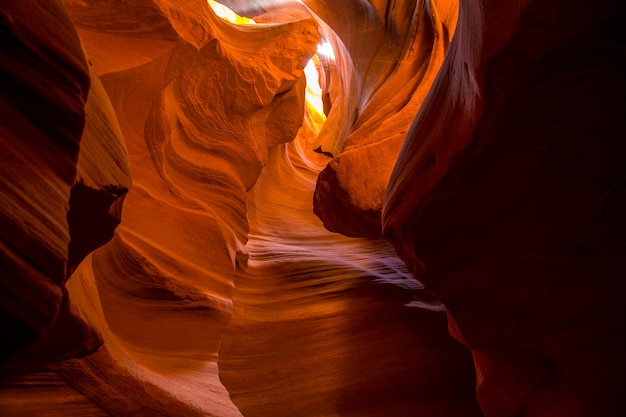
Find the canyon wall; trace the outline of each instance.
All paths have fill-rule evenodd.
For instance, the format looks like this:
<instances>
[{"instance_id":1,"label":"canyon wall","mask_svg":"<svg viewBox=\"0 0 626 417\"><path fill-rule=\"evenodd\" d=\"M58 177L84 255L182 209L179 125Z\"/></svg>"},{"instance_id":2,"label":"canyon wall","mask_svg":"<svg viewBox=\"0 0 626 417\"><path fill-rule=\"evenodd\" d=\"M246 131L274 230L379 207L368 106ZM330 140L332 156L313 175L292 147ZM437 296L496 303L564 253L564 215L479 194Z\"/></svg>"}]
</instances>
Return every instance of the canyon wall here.
<instances>
[{"instance_id":1,"label":"canyon wall","mask_svg":"<svg viewBox=\"0 0 626 417\"><path fill-rule=\"evenodd\" d=\"M591 8L586 2L533 1L526 5L510 2L509 15L503 14L503 2L483 2L482 15L476 4L462 2L457 34L441 71L408 134L390 180L382 207L384 230L415 276L447 306L451 333L471 349L476 363L478 399L485 416L621 416L626 410L622 393L626 389L624 280L624 182L626 125L622 114L625 107L623 6L620 2L604 1ZM482 37L463 35L474 32L476 26L485 27Z\"/></svg>"}]
</instances>

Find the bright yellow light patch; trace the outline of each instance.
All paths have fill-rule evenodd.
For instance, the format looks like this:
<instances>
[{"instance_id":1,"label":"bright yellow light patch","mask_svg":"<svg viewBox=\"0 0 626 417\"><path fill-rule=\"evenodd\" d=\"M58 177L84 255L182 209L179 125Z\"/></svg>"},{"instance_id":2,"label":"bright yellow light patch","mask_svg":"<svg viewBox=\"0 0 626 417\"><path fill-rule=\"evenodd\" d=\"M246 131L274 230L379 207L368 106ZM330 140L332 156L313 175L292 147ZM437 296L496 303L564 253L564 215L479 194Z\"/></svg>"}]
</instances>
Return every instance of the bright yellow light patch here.
<instances>
[{"instance_id":1,"label":"bright yellow light patch","mask_svg":"<svg viewBox=\"0 0 626 417\"><path fill-rule=\"evenodd\" d=\"M318 71L322 65L321 62L333 61L335 57L333 49L329 42L325 42L318 45L317 52L308 63L304 70L307 82L306 95L306 105L312 127L315 131L319 132L326 120L326 116L324 112L324 106L322 97L324 84Z\"/></svg>"},{"instance_id":2,"label":"bright yellow light patch","mask_svg":"<svg viewBox=\"0 0 626 417\"><path fill-rule=\"evenodd\" d=\"M319 131L326 119L322 97L322 89L320 85L320 77L317 68L319 65L319 59L315 54L305 67L304 70L307 85L305 95L307 108L312 121Z\"/></svg>"},{"instance_id":3,"label":"bright yellow light patch","mask_svg":"<svg viewBox=\"0 0 626 417\"><path fill-rule=\"evenodd\" d=\"M207 0L209 5L218 16L225 20L229 21L230 23L243 25L246 24L255 24L256 22L252 19L245 17L240 16L232 10L226 6L214 0Z\"/></svg>"}]
</instances>

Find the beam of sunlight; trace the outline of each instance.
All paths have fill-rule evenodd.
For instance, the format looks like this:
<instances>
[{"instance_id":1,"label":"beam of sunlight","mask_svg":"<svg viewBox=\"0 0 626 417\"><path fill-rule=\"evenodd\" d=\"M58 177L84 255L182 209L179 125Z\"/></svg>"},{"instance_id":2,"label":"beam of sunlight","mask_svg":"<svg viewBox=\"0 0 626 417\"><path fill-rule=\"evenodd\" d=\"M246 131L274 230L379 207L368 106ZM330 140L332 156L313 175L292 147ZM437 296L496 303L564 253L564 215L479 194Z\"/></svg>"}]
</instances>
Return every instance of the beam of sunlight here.
<instances>
[{"instance_id":1,"label":"beam of sunlight","mask_svg":"<svg viewBox=\"0 0 626 417\"><path fill-rule=\"evenodd\" d=\"M332 46L329 42L322 42L324 43L318 45L317 53L325 56L332 60L336 59L335 58L334 52Z\"/></svg>"},{"instance_id":2,"label":"beam of sunlight","mask_svg":"<svg viewBox=\"0 0 626 417\"><path fill-rule=\"evenodd\" d=\"M320 76L320 61L317 55L313 55L307 64L304 69L306 80L306 86L305 97L307 112L310 118L311 126L314 131L319 132L326 120L326 116L324 112L324 106L322 98L323 91L322 87L323 83Z\"/></svg>"},{"instance_id":3,"label":"beam of sunlight","mask_svg":"<svg viewBox=\"0 0 626 417\"><path fill-rule=\"evenodd\" d=\"M257 24L254 20L239 15L232 10L226 6L214 0L206 0L215 13L220 17L225 20L229 21L230 23L242 25L249 24Z\"/></svg>"}]
</instances>

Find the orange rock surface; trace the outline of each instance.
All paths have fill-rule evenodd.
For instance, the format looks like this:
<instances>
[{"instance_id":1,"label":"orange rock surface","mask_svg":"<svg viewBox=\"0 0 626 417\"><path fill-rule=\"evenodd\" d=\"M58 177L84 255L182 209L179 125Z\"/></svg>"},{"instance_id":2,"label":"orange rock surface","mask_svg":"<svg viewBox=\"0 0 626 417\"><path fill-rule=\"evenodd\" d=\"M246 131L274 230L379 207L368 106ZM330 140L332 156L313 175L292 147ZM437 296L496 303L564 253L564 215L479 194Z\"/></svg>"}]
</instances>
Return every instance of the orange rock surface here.
<instances>
[{"instance_id":1,"label":"orange rock surface","mask_svg":"<svg viewBox=\"0 0 626 417\"><path fill-rule=\"evenodd\" d=\"M512 2L508 13L503 13L501 2L484 2L482 11L474 4L462 3L456 35L441 71L412 126L392 174L383 205L383 226L411 271L448 307L452 334L472 349L477 375L477 397L485 416L622 416L626 411L625 392L626 347L624 286L624 181L626 124L619 113L626 108L624 74L623 4L606 0L590 11L585 2ZM481 38L475 27L486 27Z\"/></svg>"},{"instance_id":2,"label":"orange rock surface","mask_svg":"<svg viewBox=\"0 0 626 417\"><path fill-rule=\"evenodd\" d=\"M313 0L26 0L0 3L1 154L0 207L0 416L76 416L353 417L620 417L626 414L625 249L624 245L625 81L624 6L617 0L603 0L593 6L581 1Z\"/></svg>"}]
</instances>

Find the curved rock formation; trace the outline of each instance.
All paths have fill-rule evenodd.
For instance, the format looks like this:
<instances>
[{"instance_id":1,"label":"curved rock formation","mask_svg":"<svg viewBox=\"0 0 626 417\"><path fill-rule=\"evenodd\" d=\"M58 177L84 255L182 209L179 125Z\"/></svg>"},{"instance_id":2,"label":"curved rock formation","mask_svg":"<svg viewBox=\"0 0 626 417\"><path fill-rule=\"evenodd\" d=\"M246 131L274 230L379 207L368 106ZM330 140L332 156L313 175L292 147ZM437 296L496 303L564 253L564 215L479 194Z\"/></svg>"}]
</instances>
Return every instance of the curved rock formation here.
<instances>
[{"instance_id":1,"label":"curved rock formation","mask_svg":"<svg viewBox=\"0 0 626 417\"><path fill-rule=\"evenodd\" d=\"M483 2L484 9L462 2L456 36L440 74L411 129L394 170L385 200L383 221L387 232L414 274L446 304L453 334L472 349L477 371L477 397L486 416L621 416L626 412L624 399L626 336L624 329L624 224L620 209L623 205L625 124L620 114L624 108L624 40L620 27L625 16L623 4L606 0L590 11L585 2L556 2L534 1L524 4L511 2L509 16L502 16L502 2ZM476 27L486 27L482 37L476 35Z\"/></svg>"},{"instance_id":2,"label":"curved rock formation","mask_svg":"<svg viewBox=\"0 0 626 417\"><path fill-rule=\"evenodd\" d=\"M96 78L90 80L89 71L74 27L63 5L57 1L3 5L2 94L2 144L3 154L2 175L2 279L2 360L35 342L17 361L39 364L84 354L97 348L101 342L99 336L73 312L71 298L64 286L68 278L86 254L108 241L119 221L122 200L131 183L124 144L107 96Z\"/></svg>"},{"instance_id":3,"label":"curved rock formation","mask_svg":"<svg viewBox=\"0 0 626 417\"><path fill-rule=\"evenodd\" d=\"M245 416L354 416L373 415L388 416L481 416L475 401L473 367L465 351L448 335L444 307L413 279L387 242L380 240L356 239L328 232L312 212L312 198L317 176L327 158L307 150L305 132L295 142L273 149L267 166L252 190L248 199L250 225L249 254L247 264L238 270L235 280L234 313L221 345L219 359L220 375L234 402Z\"/></svg>"},{"instance_id":4,"label":"curved rock formation","mask_svg":"<svg viewBox=\"0 0 626 417\"><path fill-rule=\"evenodd\" d=\"M318 43L317 26L312 20L247 29L230 25L218 18L203 1L181 7L174 2L156 2L148 6L123 2L92 3L67 2L88 57L93 50L93 89L88 106L78 99L76 106L60 94L57 106L84 118L85 111L89 114L79 157L70 153L67 161L53 154L50 159L67 173L65 197L59 199L61 219L68 224L57 255L59 267L48 274L58 280L57 301L59 305L66 271L75 271L66 289L73 302L69 321L76 327L84 321L100 331L89 337L62 325L62 331L75 338L94 350L104 341L100 350L80 359L86 352L63 346L62 357L54 356L45 370L24 364L31 356L42 361L40 350L15 357L8 363L2 403L3 413L19 413L22 408L41 415L50 407L55 390L77 392L74 399L62 404L63 414L104 413L112 415L240 415L219 381L215 359L220 338L230 315L235 261L244 249L247 233L245 193L255 182L267 158L267 148L292 139L301 125L304 109L304 67ZM116 222L110 222L103 213L119 219L121 199L129 184L128 158L134 178L132 190L124 201L124 219L111 241L78 264L93 249L110 239ZM35 381L43 386L40 401L29 405L20 393ZM62 5L56 4L61 23L70 27L77 57L84 59L72 25ZM10 210L6 213L26 222L25 212L39 221L46 212L42 209ZM4 11L10 23L23 16L18 8ZM41 85L54 85L53 75L42 73ZM52 104L36 103L35 109L45 115ZM78 152L81 124L68 124L78 132L74 153ZM22 231L2 230L20 242ZM33 16L34 28L25 28L34 34L42 21ZM17 307L8 314L26 314L27 309ZM42 170L41 164L31 164L35 173ZM98 83L96 73L102 78L106 93ZM70 42L62 38L57 44L64 47ZM129 154L119 141L123 135ZM18 131L22 125L6 123ZM42 204L51 197L41 194ZM54 320L54 310L45 319ZM69 195L75 175L77 183ZM87 72L82 76L88 87ZM119 128L113 114L119 115Z\"/></svg>"},{"instance_id":5,"label":"curved rock formation","mask_svg":"<svg viewBox=\"0 0 626 417\"><path fill-rule=\"evenodd\" d=\"M408 1L377 8L366 12L377 15L375 36L367 42L355 43L348 51L355 63L359 99L351 119L343 120L350 133L346 138L338 138L330 150L336 156L319 175L315 196L315 211L328 229L350 236L381 237L382 228L380 220L383 199L390 175L407 132L427 93L443 60L455 30L457 14L457 1L443 2ZM367 66L357 64L368 54Z\"/></svg>"}]
</instances>

